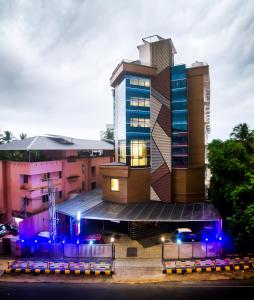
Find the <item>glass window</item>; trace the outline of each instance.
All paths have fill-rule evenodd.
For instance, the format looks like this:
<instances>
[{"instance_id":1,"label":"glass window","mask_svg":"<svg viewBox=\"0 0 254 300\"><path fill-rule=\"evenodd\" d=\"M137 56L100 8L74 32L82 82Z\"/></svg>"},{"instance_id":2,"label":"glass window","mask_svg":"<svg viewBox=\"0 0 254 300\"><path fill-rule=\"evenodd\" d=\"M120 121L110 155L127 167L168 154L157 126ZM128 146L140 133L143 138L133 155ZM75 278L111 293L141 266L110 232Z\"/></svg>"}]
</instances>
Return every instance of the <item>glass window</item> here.
<instances>
[{"instance_id":1,"label":"glass window","mask_svg":"<svg viewBox=\"0 0 254 300\"><path fill-rule=\"evenodd\" d=\"M111 191L119 191L119 179L113 178L111 178Z\"/></svg>"},{"instance_id":2,"label":"glass window","mask_svg":"<svg viewBox=\"0 0 254 300\"><path fill-rule=\"evenodd\" d=\"M133 127L150 127L150 119L146 118L131 118L130 121L130 126Z\"/></svg>"},{"instance_id":3,"label":"glass window","mask_svg":"<svg viewBox=\"0 0 254 300\"><path fill-rule=\"evenodd\" d=\"M183 123L187 123L187 112L186 110L183 110L179 111L174 111L172 114L172 118L173 126L175 123L179 123L179 124Z\"/></svg>"},{"instance_id":4,"label":"glass window","mask_svg":"<svg viewBox=\"0 0 254 300\"><path fill-rule=\"evenodd\" d=\"M131 166L143 166L147 165L147 146L146 141L142 140L132 140L131 143Z\"/></svg>"},{"instance_id":5,"label":"glass window","mask_svg":"<svg viewBox=\"0 0 254 300\"><path fill-rule=\"evenodd\" d=\"M188 161L187 157L173 157L172 162L173 167L178 168L187 168L188 166Z\"/></svg>"},{"instance_id":6,"label":"glass window","mask_svg":"<svg viewBox=\"0 0 254 300\"><path fill-rule=\"evenodd\" d=\"M49 198L47 193L46 195L43 195L42 198L42 202L44 203L48 202Z\"/></svg>"},{"instance_id":7,"label":"glass window","mask_svg":"<svg viewBox=\"0 0 254 300\"><path fill-rule=\"evenodd\" d=\"M119 147L120 151L119 156L119 161L123 163L126 163L126 142L124 141L120 141Z\"/></svg>"},{"instance_id":8,"label":"glass window","mask_svg":"<svg viewBox=\"0 0 254 300\"><path fill-rule=\"evenodd\" d=\"M187 131L186 133L181 132L183 133L173 133L172 139L173 141L173 145L184 145L188 144L188 135Z\"/></svg>"},{"instance_id":9,"label":"glass window","mask_svg":"<svg viewBox=\"0 0 254 300\"><path fill-rule=\"evenodd\" d=\"M149 80L141 79L130 79L130 84L133 85L145 87L150 87L150 82Z\"/></svg>"},{"instance_id":10,"label":"glass window","mask_svg":"<svg viewBox=\"0 0 254 300\"><path fill-rule=\"evenodd\" d=\"M150 87L150 81L145 81L145 85L146 87Z\"/></svg>"},{"instance_id":11,"label":"glass window","mask_svg":"<svg viewBox=\"0 0 254 300\"><path fill-rule=\"evenodd\" d=\"M23 181L24 185L26 183L28 183L28 175L23 175Z\"/></svg>"},{"instance_id":12,"label":"glass window","mask_svg":"<svg viewBox=\"0 0 254 300\"><path fill-rule=\"evenodd\" d=\"M136 97L131 97L130 101L130 105L133 106L148 107L150 107L150 99L146 98Z\"/></svg>"},{"instance_id":13,"label":"glass window","mask_svg":"<svg viewBox=\"0 0 254 300\"><path fill-rule=\"evenodd\" d=\"M131 79L130 82L131 85L138 85L138 80L136 79Z\"/></svg>"},{"instance_id":14,"label":"glass window","mask_svg":"<svg viewBox=\"0 0 254 300\"><path fill-rule=\"evenodd\" d=\"M182 146L178 147L173 147L172 150L172 154L173 156L178 155L187 155L188 153L188 147L184 146L186 147L181 147Z\"/></svg>"},{"instance_id":15,"label":"glass window","mask_svg":"<svg viewBox=\"0 0 254 300\"><path fill-rule=\"evenodd\" d=\"M185 100L181 101L173 101L172 104L172 110L182 110L187 108L187 101Z\"/></svg>"}]
</instances>

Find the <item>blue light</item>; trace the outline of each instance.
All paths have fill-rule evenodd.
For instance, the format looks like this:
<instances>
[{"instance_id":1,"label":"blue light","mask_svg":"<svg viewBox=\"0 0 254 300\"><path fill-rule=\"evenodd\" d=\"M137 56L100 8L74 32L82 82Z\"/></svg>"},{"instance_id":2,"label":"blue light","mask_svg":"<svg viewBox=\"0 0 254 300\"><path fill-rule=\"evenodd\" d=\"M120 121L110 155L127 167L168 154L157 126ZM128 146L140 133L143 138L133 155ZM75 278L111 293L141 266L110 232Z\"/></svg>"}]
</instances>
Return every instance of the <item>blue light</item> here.
<instances>
[{"instance_id":1,"label":"blue light","mask_svg":"<svg viewBox=\"0 0 254 300\"><path fill-rule=\"evenodd\" d=\"M51 240L49 240L48 243L51 243Z\"/></svg>"},{"instance_id":2,"label":"blue light","mask_svg":"<svg viewBox=\"0 0 254 300\"><path fill-rule=\"evenodd\" d=\"M22 244L24 241L24 239L22 239L21 242Z\"/></svg>"},{"instance_id":3,"label":"blue light","mask_svg":"<svg viewBox=\"0 0 254 300\"><path fill-rule=\"evenodd\" d=\"M181 244L181 242L182 242L180 238L177 238L176 242L179 244Z\"/></svg>"},{"instance_id":4,"label":"blue light","mask_svg":"<svg viewBox=\"0 0 254 300\"><path fill-rule=\"evenodd\" d=\"M79 240L78 239L76 243L79 244Z\"/></svg>"},{"instance_id":5,"label":"blue light","mask_svg":"<svg viewBox=\"0 0 254 300\"><path fill-rule=\"evenodd\" d=\"M222 239L221 235L219 238L220 242Z\"/></svg>"},{"instance_id":6,"label":"blue light","mask_svg":"<svg viewBox=\"0 0 254 300\"><path fill-rule=\"evenodd\" d=\"M62 242L64 245L65 241L65 240L63 240Z\"/></svg>"},{"instance_id":7,"label":"blue light","mask_svg":"<svg viewBox=\"0 0 254 300\"><path fill-rule=\"evenodd\" d=\"M93 244L93 240L90 240L89 243L91 246Z\"/></svg>"},{"instance_id":8,"label":"blue light","mask_svg":"<svg viewBox=\"0 0 254 300\"><path fill-rule=\"evenodd\" d=\"M36 243L37 243L37 240L33 241Z\"/></svg>"},{"instance_id":9,"label":"blue light","mask_svg":"<svg viewBox=\"0 0 254 300\"><path fill-rule=\"evenodd\" d=\"M208 240L208 238L205 238L206 243Z\"/></svg>"},{"instance_id":10,"label":"blue light","mask_svg":"<svg viewBox=\"0 0 254 300\"><path fill-rule=\"evenodd\" d=\"M81 212L79 210L76 215L76 218L78 222L80 221L81 217Z\"/></svg>"}]
</instances>

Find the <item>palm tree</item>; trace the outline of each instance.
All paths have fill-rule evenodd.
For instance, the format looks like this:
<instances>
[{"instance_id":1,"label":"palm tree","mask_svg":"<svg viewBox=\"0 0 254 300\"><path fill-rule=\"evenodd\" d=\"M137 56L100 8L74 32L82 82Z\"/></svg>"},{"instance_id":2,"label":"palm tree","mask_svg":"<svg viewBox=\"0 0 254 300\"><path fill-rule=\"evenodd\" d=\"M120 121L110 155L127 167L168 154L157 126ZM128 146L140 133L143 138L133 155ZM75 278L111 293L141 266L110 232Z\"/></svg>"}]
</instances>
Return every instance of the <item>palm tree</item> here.
<instances>
[{"instance_id":1,"label":"palm tree","mask_svg":"<svg viewBox=\"0 0 254 300\"><path fill-rule=\"evenodd\" d=\"M233 132L230 135L233 139L239 141L245 146L247 150L251 150L251 152L254 148L254 131L249 129L249 126L245 123L241 123L239 124L233 128Z\"/></svg>"},{"instance_id":2,"label":"palm tree","mask_svg":"<svg viewBox=\"0 0 254 300\"><path fill-rule=\"evenodd\" d=\"M26 139L27 138L27 134L23 133L20 133L19 136L21 140Z\"/></svg>"},{"instance_id":3,"label":"palm tree","mask_svg":"<svg viewBox=\"0 0 254 300\"><path fill-rule=\"evenodd\" d=\"M248 125L245 123L241 123L239 124L233 128L233 132L229 135L232 137L237 140L241 141L242 142L246 141L250 141L254 140L254 131L249 129Z\"/></svg>"},{"instance_id":4,"label":"palm tree","mask_svg":"<svg viewBox=\"0 0 254 300\"><path fill-rule=\"evenodd\" d=\"M13 140L14 137L11 131L4 131L4 136L3 134L2 140L7 143L8 143Z\"/></svg>"}]
</instances>

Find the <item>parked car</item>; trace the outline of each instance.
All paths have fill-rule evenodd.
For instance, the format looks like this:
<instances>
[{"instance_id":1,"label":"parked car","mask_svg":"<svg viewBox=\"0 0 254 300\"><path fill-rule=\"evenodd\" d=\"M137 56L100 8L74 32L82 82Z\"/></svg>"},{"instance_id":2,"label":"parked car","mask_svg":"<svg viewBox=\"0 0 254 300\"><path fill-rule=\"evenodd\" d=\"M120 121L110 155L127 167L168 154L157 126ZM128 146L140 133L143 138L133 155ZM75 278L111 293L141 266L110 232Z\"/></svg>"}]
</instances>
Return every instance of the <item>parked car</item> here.
<instances>
[{"instance_id":1,"label":"parked car","mask_svg":"<svg viewBox=\"0 0 254 300\"><path fill-rule=\"evenodd\" d=\"M8 233L8 232L5 225L4 224L0 224L0 237L2 237L6 234Z\"/></svg>"},{"instance_id":2,"label":"parked car","mask_svg":"<svg viewBox=\"0 0 254 300\"><path fill-rule=\"evenodd\" d=\"M218 236L218 235L215 228L211 227L204 227L197 235L199 240L202 242L207 242L205 241L213 242L217 240Z\"/></svg>"},{"instance_id":3,"label":"parked car","mask_svg":"<svg viewBox=\"0 0 254 300\"><path fill-rule=\"evenodd\" d=\"M9 233L16 236L17 234L18 236L18 228L12 225L6 224L5 223L5 227L7 231L7 233Z\"/></svg>"},{"instance_id":4,"label":"parked car","mask_svg":"<svg viewBox=\"0 0 254 300\"><path fill-rule=\"evenodd\" d=\"M172 240L177 243L187 242L191 242L195 241L196 242L198 238L197 237L192 231L190 228L177 228L174 232L172 236Z\"/></svg>"}]
</instances>

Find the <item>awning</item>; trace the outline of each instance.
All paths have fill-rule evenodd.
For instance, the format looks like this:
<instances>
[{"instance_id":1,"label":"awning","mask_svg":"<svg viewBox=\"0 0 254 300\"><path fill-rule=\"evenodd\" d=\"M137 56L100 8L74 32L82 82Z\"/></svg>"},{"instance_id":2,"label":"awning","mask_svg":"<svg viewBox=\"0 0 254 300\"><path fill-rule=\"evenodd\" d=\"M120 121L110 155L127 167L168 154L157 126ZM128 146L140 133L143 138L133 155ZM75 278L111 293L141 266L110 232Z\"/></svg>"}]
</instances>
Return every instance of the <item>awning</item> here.
<instances>
[{"instance_id":1,"label":"awning","mask_svg":"<svg viewBox=\"0 0 254 300\"><path fill-rule=\"evenodd\" d=\"M118 221L139 221L162 222L176 222L199 221L215 221L221 218L219 213L212 203L208 202L183 204L179 203L166 203L155 201L148 201L143 203L129 204L119 204L107 202L102 200L102 195L100 190L97 189L92 191L84 193L72 199L66 201L56 206L56 212L75 217L79 210L81 214L81 218L92 219Z\"/></svg>"}]
</instances>

